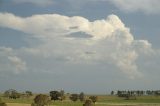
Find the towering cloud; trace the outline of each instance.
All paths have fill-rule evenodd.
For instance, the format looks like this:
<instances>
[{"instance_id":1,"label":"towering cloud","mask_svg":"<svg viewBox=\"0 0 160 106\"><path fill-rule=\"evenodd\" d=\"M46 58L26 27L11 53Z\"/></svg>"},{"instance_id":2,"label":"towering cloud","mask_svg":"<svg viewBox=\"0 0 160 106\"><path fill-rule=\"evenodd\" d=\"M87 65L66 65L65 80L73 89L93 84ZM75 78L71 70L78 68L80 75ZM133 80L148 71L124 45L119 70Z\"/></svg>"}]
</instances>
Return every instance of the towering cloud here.
<instances>
[{"instance_id":1,"label":"towering cloud","mask_svg":"<svg viewBox=\"0 0 160 106\"><path fill-rule=\"evenodd\" d=\"M30 17L22 18L9 13L0 13L0 26L9 28L24 32L30 34L30 36L34 36L37 40L41 40L44 43L37 45L35 45L31 48L23 48L19 51L22 53L31 55L33 59L36 57L48 59L49 58L58 58L62 60L71 64L88 63L90 64L95 63L108 63L120 69L122 73L126 74L130 78L139 77L143 75L137 66L136 61L140 55L146 55L152 53L153 51L149 42L145 40L135 40L133 36L130 32L130 29L126 27L122 21L120 20L118 16L114 15L109 15L106 19L91 21L85 18L78 16L69 17L57 14L52 14L34 15ZM17 59L17 57L12 57L8 59L16 64L20 63L20 59ZM18 65L17 68L24 69ZM26 65L23 62L22 65Z\"/></svg>"}]
</instances>

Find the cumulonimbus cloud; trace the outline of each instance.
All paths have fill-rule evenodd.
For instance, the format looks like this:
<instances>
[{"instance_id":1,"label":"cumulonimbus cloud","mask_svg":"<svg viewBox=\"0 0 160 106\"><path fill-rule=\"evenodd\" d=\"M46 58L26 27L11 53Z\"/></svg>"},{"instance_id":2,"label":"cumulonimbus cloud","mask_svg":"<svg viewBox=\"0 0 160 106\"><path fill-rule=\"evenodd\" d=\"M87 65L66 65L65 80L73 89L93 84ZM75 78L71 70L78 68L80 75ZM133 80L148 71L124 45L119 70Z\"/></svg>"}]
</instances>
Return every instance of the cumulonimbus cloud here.
<instances>
[{"instance_id":1,"label":"cumulonimbus cloud","mask_svg":"<svg viewBox=\"0 0 160 106\"><path fill-rule=\"evenodd\" d=\"M90 63L103 62L109 63L118 68L129 77L132 78L143 75L137 66L136 61L140 55L143 55L152 52L152 48L150 43L145 40L135 40L133 35L130 33L130 29L126 27L122 21L120 20L118 16L114 15L109 15L106 19L91 21L87 19L80 16L76 16L70 17L57 14L52 14L32 15L34 16L24 18L16 16L10 13L0 13L0 26L9 28L24 32L30 34L30 36L34 36L38 40L43 40L43 44L38 45L34 45L34 47L30 48L25 48L21 49L21 51L32 55L33 57L36 56L47 58L57 58L55 57L63 58L66 62L70 62L74 64L81 62L86 62Z\"/></svg>"}]
</instances>

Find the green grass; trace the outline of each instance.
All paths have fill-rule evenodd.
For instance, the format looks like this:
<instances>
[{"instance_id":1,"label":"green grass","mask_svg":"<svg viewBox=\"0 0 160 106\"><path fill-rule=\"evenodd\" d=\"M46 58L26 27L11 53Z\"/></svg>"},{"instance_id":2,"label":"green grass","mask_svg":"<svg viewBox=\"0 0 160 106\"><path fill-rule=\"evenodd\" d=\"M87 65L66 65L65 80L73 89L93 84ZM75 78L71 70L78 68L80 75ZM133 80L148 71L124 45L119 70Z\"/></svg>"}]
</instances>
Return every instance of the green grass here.
<instances>
[{"instance_id":1,"label":"green grass","mask_svg":"<svg viewBox=\"0 0 160 106\"><path fill-rule=\"evenodd\" d=\"M83 103L78 101L76 102L69 101L65 101L59 102L61 101L55 101L57 102L52 102L53 105L60 106L82 106Z\"/></svg>"},{"instance_id":2,"label":"green grass","mask_svg":"<svg viewBox=\"0 0 160 106\"><path fill-rule=\"evenodd\" d=\"M160 96L142 96L136 97L136 100L125 100L124 98L120 98L116 96L99 96L99 98L98 102L109 103L160 103Z\"/></svg>"},{"instance_id":3,"label":"green grass","mask_svg":"<svg viewBox=\"0 0 160 106\"><path fill-rule=\"evenodd\" d=\"M33 98L23 98L15 99L11 99L3 97L2 96L2 101L6 103L24 103L31 104L33 102Z\"/></svg>"}]
</instances>

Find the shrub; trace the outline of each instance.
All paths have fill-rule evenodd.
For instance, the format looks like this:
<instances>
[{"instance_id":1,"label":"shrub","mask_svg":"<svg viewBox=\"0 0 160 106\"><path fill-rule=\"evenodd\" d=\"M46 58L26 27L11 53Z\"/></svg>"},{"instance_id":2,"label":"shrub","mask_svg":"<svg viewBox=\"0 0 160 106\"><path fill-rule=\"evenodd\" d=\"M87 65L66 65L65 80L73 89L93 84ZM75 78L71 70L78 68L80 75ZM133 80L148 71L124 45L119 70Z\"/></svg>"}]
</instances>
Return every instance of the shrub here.
<instances>
[{"instance_id":1,"label":"shrub","mask_svg":"<svg viewBox=\"0 0 160 106\"><path fill-rule=\"evenodd\" d=\"M91 99L87 99L83 105L84 106L93 106L92 100Z\"/></svg>"},{"instance_id":2,"label":"shrub","mask_svg":"<svg viewBox=\"0 0 160 106\"><path fill-rule=\"evenodd\" d=\"M34 103L36 104L36 106L43 106L48 104L50 100L49 97L49 96L41 94L37 95L34 99ZM34 104L31 105L35 106Z\"/></svg>"},{"instance_id":3,"label":"shrub","mask_svg":"<svg viewBox=\"0 0 160 106\"><path fill-rule=\"evenodd\" d=\"M70 99L70 100L74 101L74 102L78 100L79 95L77 94L71 94Z\"/></svg>"}]
</instances>

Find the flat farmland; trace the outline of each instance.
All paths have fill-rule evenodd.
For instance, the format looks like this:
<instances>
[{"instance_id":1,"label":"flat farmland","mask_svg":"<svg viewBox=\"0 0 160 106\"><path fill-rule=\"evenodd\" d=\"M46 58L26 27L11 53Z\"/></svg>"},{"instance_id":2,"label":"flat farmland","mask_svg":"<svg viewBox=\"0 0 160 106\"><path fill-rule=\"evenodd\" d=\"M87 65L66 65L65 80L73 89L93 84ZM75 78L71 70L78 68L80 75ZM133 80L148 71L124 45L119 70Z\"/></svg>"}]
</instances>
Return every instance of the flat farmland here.
<instances>
[{"instance_id":1,"label":"flat farmland","mask_svg":"<svg viewBox=\"0 0 160 106\"><path fill-rule=\"evenodd\" d=\"M98 103L94 105L97 106L160 106L160 104L135 104L137 103L133 104L110 104L102 103ZM82 104L76 103L77 104L69 103L71 104L68 103L66 104L61 104L57 105L59 104L51 105L48 106L82 106ZM7 103L7 106L32 106L30 104L18 103Z\"/></svg>"},{"instance_id":2,"label":"flat farmland","mask_svg":"<svg viewBox=\"0 0 160 106\"><path fill-rule=\"evenodd\" d=\"M98 96L98 100L94 106L160 106L160 96L142 96L136 97L136 100L126 100L123 98L122 98L115 96L98 95L96 96ZM31 106L31 103L33 103L33 98L34 100L35 95L29 98L10 99L3 97L2 98L2 102L3 100L6 104L7 102L7 106ZM66 98L64 101L52 101L49 106L83 106L83 104L84 102L77 101L75 102L71 101L67 95ZM88 98L89 94L88 96L85 98Z\"/></svg>"}]
</instances>

